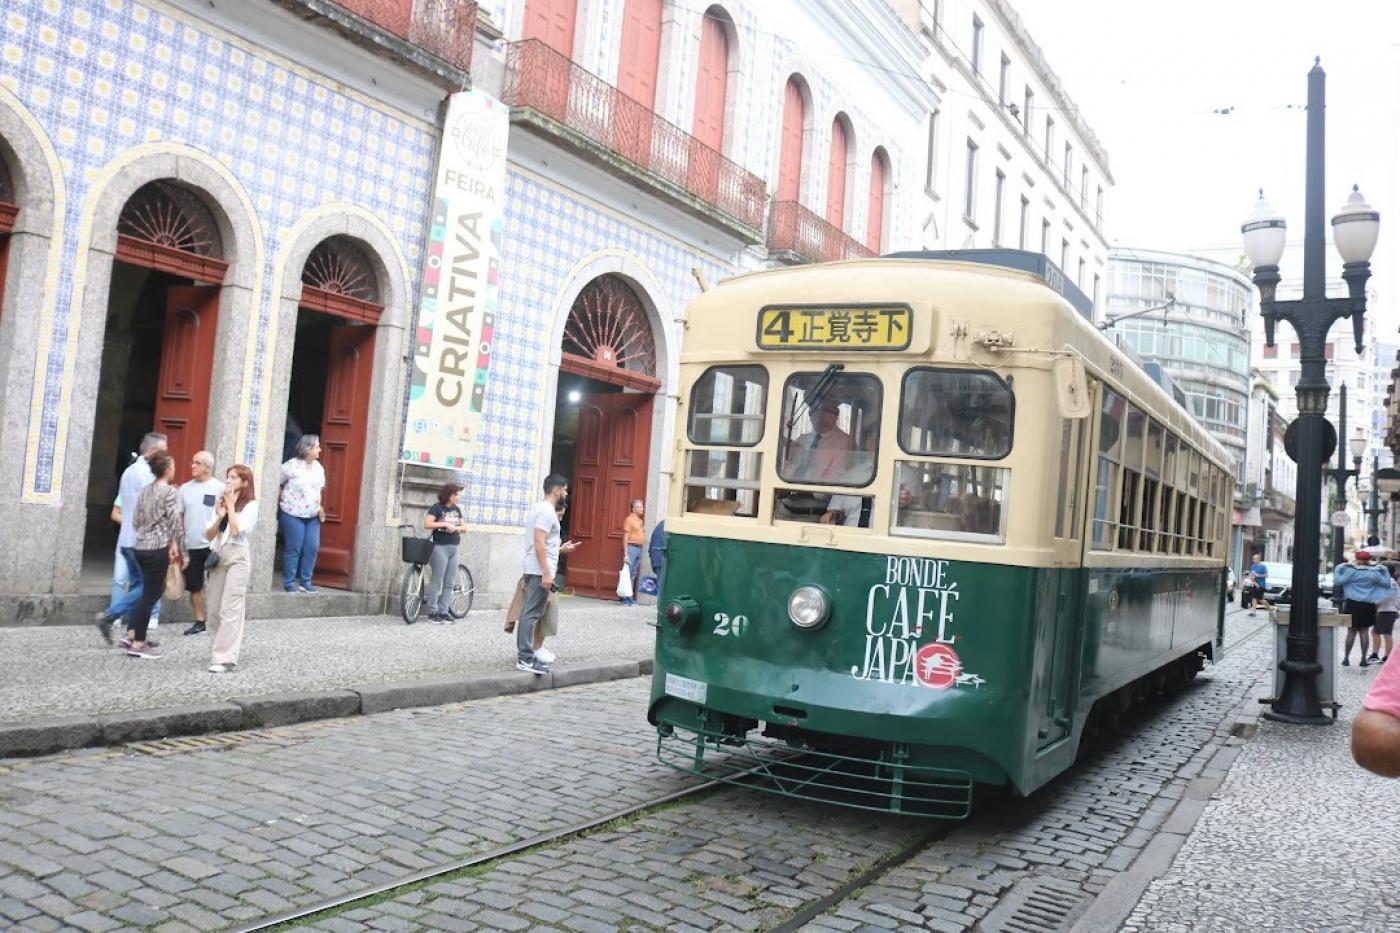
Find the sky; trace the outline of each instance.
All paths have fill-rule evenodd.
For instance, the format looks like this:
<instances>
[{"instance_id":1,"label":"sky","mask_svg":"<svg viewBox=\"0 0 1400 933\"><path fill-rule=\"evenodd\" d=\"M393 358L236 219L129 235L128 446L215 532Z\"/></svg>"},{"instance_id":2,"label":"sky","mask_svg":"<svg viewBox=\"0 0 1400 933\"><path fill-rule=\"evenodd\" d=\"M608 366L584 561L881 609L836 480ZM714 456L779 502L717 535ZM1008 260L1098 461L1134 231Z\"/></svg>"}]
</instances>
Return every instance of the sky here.
<instances>
[{"instance_id":1,"label":"sky","mask_svg":"<svg viewBox=\"0 0 1400 933\"><path fill-rule=\"evenodd\" d=\"M1105 147L1115 182L1105 209L1109 245L1196 253L1231 263L1242 254L1239 226L1253 209L1259 187L1288 221L1290 242L1303 236L1307 76L1316 55L1327 74L1326 221L1342 206L1354 183L1381 216L1381 238L1372 261L1373 312L1390 325L1379 331L1389 341L1400 319L1400 113L1400 2L1389 0L1180 0L1168 4L1138 0L1013 0L1013 4L1080 113ZM1284 277L1300 276L1301 254L1290 249L1284 260Z\"/></svg>"}]
</instances>

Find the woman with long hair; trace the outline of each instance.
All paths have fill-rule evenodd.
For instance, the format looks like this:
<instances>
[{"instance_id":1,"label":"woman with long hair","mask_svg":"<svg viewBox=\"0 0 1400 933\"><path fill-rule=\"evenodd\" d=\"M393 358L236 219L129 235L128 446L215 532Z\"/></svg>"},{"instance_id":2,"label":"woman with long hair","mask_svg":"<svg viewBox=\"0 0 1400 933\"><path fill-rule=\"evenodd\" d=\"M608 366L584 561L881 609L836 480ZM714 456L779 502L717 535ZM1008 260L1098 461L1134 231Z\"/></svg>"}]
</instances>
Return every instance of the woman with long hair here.
<instances>
[{"instance_id":1,"label":"woman with long hair","mask_svg":"<svg viewBox=\"0 0 1400 933\"><path fill-rule=\"evenodd\" d=\"M211 639L211 673L227 673L237 665L241 648L246 612L246 594L249 577L249 551L258 513L252 470L247 465L237 464L227 469L225 488L215 507L215 517L204 533L213 543L211 553L217 555L216 565L209 573L207 584L207 626Z\"/></svg>"},{"instance_id":2,"label":"woman with long hair","mask_svg":"<svg viewBox=\"0 0 1400 933\"><path fill-rule=\"evenodd\" d=\"M456 567L461 535L466 527L460 508L461 485L449 482L440 487L436 503L429 508L424 519L424 527L431 532L434 545L431 561L431 582L427 597L429 621L434 624L452 624L456 621L449 612L449 604Z\"/></svg>"},{"instance_id":3,"label":"woman with long hair","mask_svg":"<svg viewBox=\"0 0 1400 933\"><path fill-rule=\"evenodd\" d=\"M166 450L162 449L149 454L148 463L156 480L142 491L135 505L134 521L136 561L141 571L142 589L140 598L133 608L129 633L132 642L126 646L128 656L157 660L162 656L156 647L147 643L146 637L153 606L163 594L167 572L172 563L185 564L183 514L178 489L172 483L175 473L174 460Z\"/></svg>"}]
</instances>

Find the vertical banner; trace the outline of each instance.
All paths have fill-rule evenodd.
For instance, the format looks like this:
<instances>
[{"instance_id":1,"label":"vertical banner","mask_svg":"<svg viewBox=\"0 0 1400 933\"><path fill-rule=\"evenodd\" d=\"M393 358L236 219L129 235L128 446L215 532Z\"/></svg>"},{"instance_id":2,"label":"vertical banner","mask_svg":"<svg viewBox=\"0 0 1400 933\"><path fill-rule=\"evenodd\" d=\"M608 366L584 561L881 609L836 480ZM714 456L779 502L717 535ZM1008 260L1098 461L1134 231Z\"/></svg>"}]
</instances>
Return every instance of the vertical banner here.
<instances>
[{"instance_id":1,"label":"vertical banner","mask_svg":"<svg viewBox=\"0 0 1400 933\"><path fill-rule=\"evenodd\" d=\"M470 464L481 428L499 294L499 265L503 218L506 150L509 127L508 107L485 93L473 89L450 96L434 191L434 200L412 356L412 374L402 462L457 471L465 470Z\"/></svg>"}]
</instances>

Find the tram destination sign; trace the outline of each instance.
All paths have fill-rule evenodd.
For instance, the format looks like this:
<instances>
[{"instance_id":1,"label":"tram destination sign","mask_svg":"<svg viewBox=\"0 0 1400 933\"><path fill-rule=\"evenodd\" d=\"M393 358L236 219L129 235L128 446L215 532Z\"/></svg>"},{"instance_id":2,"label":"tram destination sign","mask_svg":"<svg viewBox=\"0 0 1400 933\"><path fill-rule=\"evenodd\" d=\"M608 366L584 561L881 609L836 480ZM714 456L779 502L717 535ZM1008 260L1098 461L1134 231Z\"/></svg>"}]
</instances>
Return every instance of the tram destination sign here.
<instances>
[{"instance_id":1,"label":"tram destination sign","mask_svg":"<svg viewBox=\"0 0 1400 933\"><path fill-rule=\"evenodd\" d=\"M824 305L769 305L760 309L757 324L757 347L761 350L807 350L900 351L908 349L911 342L913 315L910 305L894 303L878 304Z\"/></svg>"}]
</instances>

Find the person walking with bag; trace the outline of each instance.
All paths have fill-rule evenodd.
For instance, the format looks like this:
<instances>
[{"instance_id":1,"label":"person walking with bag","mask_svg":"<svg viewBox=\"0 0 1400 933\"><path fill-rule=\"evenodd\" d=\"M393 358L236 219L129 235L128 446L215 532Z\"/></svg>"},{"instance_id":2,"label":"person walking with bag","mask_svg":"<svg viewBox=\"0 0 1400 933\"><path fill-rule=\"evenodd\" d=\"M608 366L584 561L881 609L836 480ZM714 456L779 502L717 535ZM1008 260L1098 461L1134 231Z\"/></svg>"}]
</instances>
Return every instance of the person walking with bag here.
<instances>
[{"instance_id":1,"label":"person walking with bag","mask_svg":"<svg viewBox=\"0 0 1400 933\"><path fill-rule=\"evenodd\" d=\"M644 541L644 504L641 499L631 501L629 514L625 518L622 526L624 542L624 567L630 581L630 587L619 586L619 594L625 589L630 595L620 597L622 606L638 606L636 595L639 582L640 564Z\"/></svg>"},{"instance_id":2,"label":"person walking with bag","mask_svg":"<svg viewBox=\"0 0 1400 933\"><path fill-rule=\"evenodd\" d=\"M156 647L147 643L146 637L153 607L164 591L166 576L172 564L185 565L183 513L178 489L172 485L174 474L174 460L163 448L151 454L148 459L155 481L141 492L137 500L133 522L135 537L134 553L140 570L140 597L133 608L128 634L130 642L123 638L129 656L148 659L158 659L162 656Z\"/></svg>"},{"instance_id":3,"label":"person walking with bag","mask_svg":"<svg viewBox=\"0 0 1400 933\"><path fill-rule=\"evenodd\" d=\"M467 529L460 509L460 498L463 487L455 483L446 483L439 490L436 503L429 508L424 518L424 527L430 531L434 547L430 562L431 580L427 596L429 622L433 624L454 624L456 620L449 613L449 603L457 564L461 533Z\"/></svg>"},{"instance_id":4,"label":"person walking with bag","mask_svg":"<svg viewBox=\"0 0 1400 933\"><path fill-rule=\"evenodd\" d=\"M296 442L296 456L286 461L281 468L281 489L279 499L279 520L284 542L282 585L286 592L314 593L311 581L319 548L321 525L325 518L321 503L326 481L324 469L319 462L321 447L318 434L305 434Z\"/></svg>"},{"instance_id":5,"label":"person walking with bag","mask_svg":"<svg viewBox=\"0 0 1400 933\"><path fill-rule=\"evenodd\" d=\"M119 595L114 591L109 606L96 614L96 625L102 637L109 645L113 643L112 632L113 622L129 614L141 597L141 570L135 555L135 530L134 525L136 506L141 493L155 480L148 458L156 452L165 450L167 442L165 434L152 432L144 436L139 447L139 454L123 472L120 479L116 508L120 508L121 525L118 537L118 552L125 565L125 592Z\"/></svg>"},{"instance_id":6,"label":"person walking with bag","mask_svg":"<svg viewBox=\"0 0 1400 933\"><path fill-rule=\"evenodd\" d=\"M211 637L211 658L210 673L228 673L239 662L246 612L246 593L249 576L249 551L258 513L252 470L247 465L237 464L228 468L224 489L215 507L215 517L204 531L205 538L214 542L207 566L211 564L207 584L208 631Z\"/></svg>"}]
</instances>

